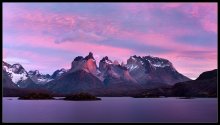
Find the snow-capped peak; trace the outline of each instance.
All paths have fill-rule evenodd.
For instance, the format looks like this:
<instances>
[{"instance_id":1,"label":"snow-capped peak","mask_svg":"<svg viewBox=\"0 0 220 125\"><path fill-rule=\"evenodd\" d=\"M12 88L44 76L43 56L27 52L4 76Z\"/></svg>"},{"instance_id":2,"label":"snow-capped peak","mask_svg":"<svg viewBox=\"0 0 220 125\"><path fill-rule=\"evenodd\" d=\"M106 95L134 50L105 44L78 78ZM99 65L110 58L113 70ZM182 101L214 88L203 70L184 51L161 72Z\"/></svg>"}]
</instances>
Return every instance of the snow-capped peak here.
<instances>
[{"instance_id":1,"label":"snow-capped peak","mask_svg":"<svg viewBox=\"0 0 220 125\"><path fill-rule=\"evenodd\" d=\"M169 60L157 57L150 56L146 56L142 58L146 60L153 66L153 67L158 68L170 67L174 72L175 70L175 69L172 64Z\"/></svg>"},{"instance_id":2,"label":"snow-capped peak","mask_svg":"<svg viewBox=\"0 0 220 125\"><path fill-rule=\"evenodd\" d=\"M12 66L11 64L8 68L6 65L3 65L3 70L5 70L9 75L14 83L16 84L20 81L26 80L28 77L28 75L24 68L19 64L13 64Z\"/></svg>"},{"instance_id":3,"label":"snow-capped peak","mask_svg":"<svg viewBox=\"0 0 220 125\"><path fill-rule=\"evenodd\" d=\"M58 70L57 70L52 74L51 78L54 79L58 78L59 77L68 71L68 70L63 68Z\"/></svg>"},{"instance_id":4,"label":"snow-capped peak","mask_svg":"<svg viewBox=\"0 0 220 125\"><path fill-rule=\"evenodd\" d=\"M26 73L27 75L27 73L23 67L19 64L12 64L14 65L10 66L10 69L15 73L19 74Z\"/></svg>"},{"instance_id":5,"label":"snow-capped peak","mask_svg":"<svg viewBox=\"0 0 220 125\"><path fill-rule=\"evenodd\" d=\"M129 65L126 67L130 70L129 71L135 70L134 69L138 68L138 65L132 64L130 65Z\"/></svg>"},{"instance_id":6,"label":"snow-capped peak","mask_svg":"<svg viewBox=\"0 0 220 125\"><path fill-rule=\"evenodd\" d=\"M43 74L41 73L37 70L32 70L28 72L28 74L32 81L33 81L37 84L44 84L52 80L53 80L49 74Z\"/></svg>"}]
</instances>

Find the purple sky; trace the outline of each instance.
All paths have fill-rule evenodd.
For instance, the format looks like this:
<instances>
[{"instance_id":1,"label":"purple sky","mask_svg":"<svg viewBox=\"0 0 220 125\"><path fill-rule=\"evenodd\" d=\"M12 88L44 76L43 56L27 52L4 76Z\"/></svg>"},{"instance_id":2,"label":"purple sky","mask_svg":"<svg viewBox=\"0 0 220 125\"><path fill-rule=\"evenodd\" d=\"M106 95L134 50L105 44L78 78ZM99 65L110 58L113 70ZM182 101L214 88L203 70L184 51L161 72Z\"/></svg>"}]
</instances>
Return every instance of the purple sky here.
<instances>
[{"instance_id":1,"label":"purple sky","mask_svg":"<svg viewBox=\"0 0 220 125\"><path fill-rule=\"evenodd\" d=\"M200 73L217 68L217 3L3 3L3 60L11 64L18 63L22 64L27 71L36 69L43 73L51 73L60 68L70 68L70 64L77 55L86 56L91 50L98 62L103 57L107 55L112 60L124 61L125 63L128 58L133 55L143 56L148 55L161 57L170 60L179 72L193 79L197 78Z\"/></svg>"}]
</instances>

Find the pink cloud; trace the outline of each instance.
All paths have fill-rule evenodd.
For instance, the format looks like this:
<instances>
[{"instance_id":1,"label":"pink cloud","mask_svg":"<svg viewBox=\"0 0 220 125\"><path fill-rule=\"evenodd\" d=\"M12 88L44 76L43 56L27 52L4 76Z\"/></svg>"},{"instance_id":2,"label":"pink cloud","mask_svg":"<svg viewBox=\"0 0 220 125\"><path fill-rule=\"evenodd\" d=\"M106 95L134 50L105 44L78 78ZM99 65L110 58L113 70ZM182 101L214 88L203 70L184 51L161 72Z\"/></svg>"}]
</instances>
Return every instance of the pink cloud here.
<instances>
[{"instance_id":1,"label":"pink cloud","mask_svg":"<svg viewBox=\"0 0 220 125\"><path fill-rule=\"evenodd\" d=\"M170 49L177 49L183 47L189 49L194 49L197 47L191 45L181 44L174 41L166 35L162 35L158 33L147 33L149 34L133 31L127 31L120 27L120 25L115 26L106 20L101 18L97 19L90 17L82 17L75 15L69 15L65 14L61 15L50 13L45 14L44 12L38 11L29 12L24 10L19 10L21 11L20 15L15 15L14 19L18 18L22 18L24 21L23 25L15 25L17 29L27 30L31 29L41 32L46 30L47 32L51 33L56 36L53 37L54 41L82 41L87 41L94 40L98 42L108 38L115 37L125 39L131 39L136 40L144 44L159 47L165 47L164 44L169 45ZM205 19L203 24L206 30L213 31L217 29L216 24ZM187 30L182 31L182 30L175 29L175 31L171 30L168 30L172 36L176 36L184 34L189 34L192 32ZM180 4L171 3L170 4L166 4L163 6L168 8L175 6L180 6ZM136 7L141 5L131 4L127 4L129 5L123 7ZM194 8L198 8L197 3L195 6ZM147 8L152 8L155 6L150 6ZM188 11L185 12L189 13ZM11 18L8 19L12 20Z\"/></svg>"},{"instance_id":2,"label":"pink cloud","mask_svg":"<svg viewBox=\"0 0 220 125\"><path fill-rule=\"evenodd\" d=\"M114 26L111 22L106 19L98 17L86 16L70 14L58 14L50 12L45 13L45 12L37 10L28 11L24 9L17 9L18 13L14 14L16 13L10 11L6 11L4 14L4 22L8 22L3 24L5 29L12 28L10 29L16 28L16 30L23 31L31 33L31 32L38 33L46 32L54 36L64 36L69 37L73 35L74 34L81 38L87 36L91 36L89 37L84 39L89 40L90 38L94 39L98 39L98 41L103 40L102 36L103 37L115 34L117 32L118 28ZM69 36L66 35L69 34Z\"/></svg>"},{"instance_id":3,"label":"pink cloud","mask_svg":"<svg viewBox=\"0 0 220 125\"><path fill-rule=\"evenodd\" d=\"M179 3L175 2L177 3L162 3L163 5L162 4L162 9L169 9L167 8L171 9L179 7L185 4L183 3Z\"/></svg>"},{"instance_id":4,"label":"pink cloud","mask_svg":"<svg viewBox=\"0 0 220 125\"><path fill-rule=\"evenodd\" d=\"M32 36L20 35L13 38L9 37L11 36L6 36L4 40L5 42L6 40L8 44L14 44L14 46L27 46L45 48L51 48L59 50L63 50L71 52L76 52L81 53L88 52L90 51L104 54L113 56L116 55L118 54L116 53L120 53L121 56L127 55L132 53L132 51L128 49L118 48L120 47L114 47L103 45L87 43L82 41L77 41L77 40L73 42L66 42L58 44L53 41L56 40L52 37L44 36ZM14 41L18 41L19 42L14 42Z\"/></svg>"},{"instance_id":5,"label":"pink cloud","mask_svg":"<svg viewBox=\"0 0 220 125\"><path fill-rule=\"evenodd\" d=\"M4 7L3 16L3 25L4 29L15 29L17 34L11 37L11 35L4 32L3 43L3 47L7 45L14 47L24 46L27 47L44 48L62 50L73 53L80 53L85 56L90 50L100 58L107 55L113 60L116 59L120 59L125 62L128 57L138 53L129 49L105 45L101 45L103 40L110 38L116 38L125 41L127 40L137 42L144 45L142 46L154 47L164 49L169 49L173 53L160 53L155 52L155 55L165 57L175 64L180 71L187 73L193 73L193 67L197 65L205 70L205 67L210 68L216 67L215 56L217 52L216 48L212 48L208 46L182 43L175 41L175 37L179 36L190 35L194 33L194 29L178 28L170 26L165 30L155 32L154 30L148 32L144 32L133 30L128 30L122 26L123 20L122 22L103 17L91 15L84 16L75 14L56 13L38 10L32 10L28 11L24 9L15 8L14 11L7 11ZM193 20L197 20L205 31L217 33L217 20L215 16L217 17L217 4L213 3L199 3L201 4L194 3L186 4L182 3L150 4L135 4L123 4L120 6L122 11L125 11L125 17L127 13L131 13L135 16L141 13L138 12L149 12L154 9L162 9L164 12L177 10L188 16ZM30 60L41 61L37 59L43 58L47 59L49 57L40 55L36 53L19 52ZM202 53L201 55L192 53L185 54L183 53L188 51L215 51L212 53ZM13 52L3 50L3 57L18 56ZM64 60L69 63L62 62L60 65L67 67L71 61ZM199 64L198 58L204 59L206 61L203 65ZM62 60L58 57L59 60L51 58L50 63ZM147 13L144 17L152 18L151 14ZM156 27L160 28L160 24ZM54 42L58 40L58 44ZM185 61L189 59L189 63ZM178 62L184 62L184 64ZM38 64L32 64L36 66ZM195 69L200 69L196 67Z\"/></svg>"},{"instance_id":6,"label":"pink cloud","mask_svg":"<svg viewBox=\"0 0 220 125\"><path fill-rule=\"evenodd\" d=\"M187 14L193 18L194 18L200 22L203 27L205 31L210 32L218 33L217 32L217 3L193 3L189 5L191 5L191 6L187 8L185 6L182 10L183 13Z\"/></svg>"},{"instance_id":7,"label":"pink cloud","mask_svg":"<svg viewBox=\"0 0 220 125\"><path fill-rule=\"evenodd\" d=\"M208 20L203 20L202 23L203 27L206 31L211 32L217 33L217 23L212 22Z\"/></svg>"},{"instance_id":8,"label":"pink cloud","mask_svg":"<svg viewBox=\"0 0 220 125\"><path fill-rule=\"evenodd\" d=\"M190 50L198 51L209 50L213 50L213 48L205 47L197 45L194 45L194 46L190 44L182 43L179 42L179 43L174 40L173 41L173 37L166 35L155 33L145 33L133 31L134 32L132 32L123 31L119 33L117 37L123 39L132 40L136 41L145 45L152 46L156 47L163 48L171 50L178 52L179 51L192 51Z\"/></svg>"}]
</instances>

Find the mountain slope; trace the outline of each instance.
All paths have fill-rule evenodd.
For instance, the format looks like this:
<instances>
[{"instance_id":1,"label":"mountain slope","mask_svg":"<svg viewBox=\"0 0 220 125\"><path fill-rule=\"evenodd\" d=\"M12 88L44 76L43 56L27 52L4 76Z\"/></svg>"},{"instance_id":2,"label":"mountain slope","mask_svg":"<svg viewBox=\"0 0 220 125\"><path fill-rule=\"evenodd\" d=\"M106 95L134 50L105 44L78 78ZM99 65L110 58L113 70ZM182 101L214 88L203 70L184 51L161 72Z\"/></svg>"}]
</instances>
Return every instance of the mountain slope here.
<instances>
[{"instance_id":1,"label":"mountain slope","mask_svg":"<svg viewBox=\"0 0 220 125\"><path fill-rule=\"evenodd\" d=\"M51 75L51 79L58 79L59 78L67 72L69 70L67 70L63 68L58 70L57 70Z\"/></svg>"},{"instance_id":2,"label":"mountain slope","mask_svg":"<svg viewBox=\"0 0 220 125\"><path fill-rule=\"evenodd\" d=\"M204 72L201 74L199 76L196 80L203 80L215 78L217 77L217 69L215 69L213 70Z\"/></svg>"},{"instance_id":3,"label":"mountain slope","mask_svg":"<svg viewBox=\"0 0 220 125\"><path fill-rule=\"evenodd\" d=\"M158 88L145 90L145 91L141 93L136 95L135 97L145 97L150 95L153 96L159 96L184 97L217 97L217 69L214 70L210 71L208 71L203 73L195 80L188 81L184 82L176 83L175 85L166 87L162 87Z\"/></svg>"},{"instance_id":4,"label":"mountain slope","mask_svg":"<svg viewBox=\"0 0 220 125\"><path fill-rule=\"evenodd\" d=\"M10 77L9 76L6 71L3 70L2 73L2 79L3 77L2 82L2 87L5 88L18 88L12 81Z\"/></svg>"},{"instance_id":5,"label":"mountain slope","mask_svg":"<svg viewBox=\"0 0 220 125\"><path fill-rule=\"evenodd\" d=\"M117 61L114 61L114 63L110 60L109 60L107 56L105 57L100 61L99 65L99 69L103 78L104 78L104 84L106 84L106 85L110 83L124 82L133 83L137 83L137 82L134 78L133 79L130 75L127 68L125 66L121 66Z\"/></svg>"},{"instance_id":6,"label":"mountain slope","mask_svg":"<svg viewBox=\"0 0 220 125\"><path fill-rule=\"evenodd\" d=\"M30 78L27 72L23 67L23 66L17 63L12 65L9 64L3 61L3 71L5 78L5 79L9 79L11 80L5 80L9 82L11 82L16 86L20 88L34 88L38 86L30 79ZM5 84L4 82L3 84Z\"/></svg>"},{"instance_id":7,"label":"mountain slope","mask_svg":"<svg viewBox=\"0 0 220 125\"><path fill-rule=\"evenodd\" d=\"M171 62L165 59L156 57L148 56L146 56L142 57L134 55L136 56L131 56L127 61L126 67L128 68L129 72L131 75L138 83L146 85L149 83L165 83L171 85L172 85L178 82L181 82L191 80L185 76L184 76L178 72L177 71L173 66Z\"/></svg>"},{"instance_id":8,"label":"mountain slope","mask_svg":"<svg viewBox=\"0 0 220 125\"><path fill-rule=\"evenodd\" d=\"M68 93L84 91L90 89L102 87L103 85L101 81L90 73L85 72L87 71L81 70L77 70L79 71L71 72L67 73L67 74L59 79L50 82L45 85L46 89L47 87L48 89L58 93Z\"/></svg>"},{"instance_id":9,"label":"mountain slope","mask_svg":"<svg viewBox=\"0 0 220 125\"><path fill-rule=\"evenodd\" d=\"M214 70L210 71L208 71L203 73L195 80L190 81L182 83L178 83L173 86L172 89L172 94L176 96L190 96L195 97L193 96L200 97L217 97L217 69Z\"/></svg>"},{"instance_id":10,"label":"mountain slope","mask_svg":"<svg viewBox=\"0 0 220 125\"><path fill-rule=\"evenodd\" d=\"M33 72L32 70L28 72L28 74L32 81L36 83L37 84L46 84L48 82L53 80L49 74L44 75L40 73L39 72L38 70L34 70Z\"/></svg>"}]
</instances>

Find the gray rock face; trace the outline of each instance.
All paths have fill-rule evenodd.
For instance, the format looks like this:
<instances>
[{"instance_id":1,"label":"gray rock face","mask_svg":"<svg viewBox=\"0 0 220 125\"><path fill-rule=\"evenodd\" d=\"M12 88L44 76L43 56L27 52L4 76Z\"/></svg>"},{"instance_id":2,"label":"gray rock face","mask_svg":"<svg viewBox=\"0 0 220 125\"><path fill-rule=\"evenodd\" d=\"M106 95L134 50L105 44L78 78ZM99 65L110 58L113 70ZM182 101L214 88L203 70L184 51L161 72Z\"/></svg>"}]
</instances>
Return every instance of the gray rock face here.
<instances>
[{"instance_id":1,"label":"gray rock face","mask_svg":"<svg viewBox=\"0 0 220 125\"><path fill-rule=\"evenodd\" d=\"M33 72L32 70L28 72L28 74L32 81L36 83L37 84L42 85L47 83L48 82L53 80L53 78L50 78L52 77L48 74L45 75L40 73L38 70L34 70Z\"/></svg>"},{"instance_id":2,"label":"gray rock face","mask_svg":"<svg viewBox=\"0 0 220 125\"><path fill-rule=\"evenodd\" d=\"M56 79L60 77L65 74L68 70L67 70L63 68L59 70L57 70L51 75L51 79Z\"/></svg>"},{"instance_id":3,"label":"gray rock face","mask_svg":"<svg viewBox=\"0 0 220 125\"><path fill-rule=\"evenodd\" d=\"M158 57L146 56L143 57L131 56L127 61L126 67L128 68L129 72L134 79L137 80L138 83L142 84L146 84L154 82L157 83L165 83L171 85L172 85L178 82L181 82L190 80L190 79L176 71L171 62L165 59L159 58Z\"/></svg>"},{"instance_id":4,"label":"gray rock face","mask_svg":"<svg viewBox=\"0 0 220 125\"><path fill-rule=\"evenodd\" d=\"M84 58L81 56L76 57L72 63L71 66L71 70L70 68L69 72L74 72L82 70L93 75L99 79L99 80L103 81L103 77L102 79L100 72L101 73L98 69L97 64L96 66L96 61L93 56L93 55L90 51L89 55Z\"/></svg>"},{"instance_id":5,"label":"gray rock face","mask_svg":"<svg viewBox=\"0 0 220 125\"><path fill-rule=\"evenodd\" d=\"M137 83L136 80L131 77L128 70L125 66L121 66L120 64L115 61L114 60L114 64L111 60L109 60L107 56L105 57L100 61L99 66L99 70L100 70L103 77L105 81L105 85L108 81L108 84L114 82L118 82L120 81Z\"/></svg>"}]
</instances>

